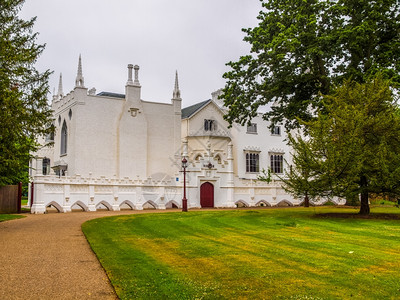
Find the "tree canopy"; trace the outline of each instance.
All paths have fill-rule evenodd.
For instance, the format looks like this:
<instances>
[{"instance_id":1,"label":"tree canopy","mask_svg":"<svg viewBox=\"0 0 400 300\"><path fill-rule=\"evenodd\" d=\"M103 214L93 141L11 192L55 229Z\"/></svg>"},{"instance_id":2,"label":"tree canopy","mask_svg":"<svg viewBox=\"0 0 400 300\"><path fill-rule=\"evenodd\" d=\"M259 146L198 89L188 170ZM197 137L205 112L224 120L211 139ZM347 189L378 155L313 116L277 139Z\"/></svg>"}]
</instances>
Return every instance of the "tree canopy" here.
<instances>
[{"instance_id":1,"label":"tree canopy","mask_svg":"<svg viewBox=\"0 0 400 300\"><path fill-rule=\"evenodd\" d=\"M246 33L245 41L251 44L251 53L242 57L236 62L228 62L231 70L225 73L223 78L228 79L221 98L225 99L225 105L230 109L225 119L231 123L236 122L243 125L256 116L259 107L273 103L272 109L264 114L264 118L273 122L284 122L287 129L299 126L298 119L311 120L313 111L321 106L320 94L326 95L332 92L334 86L341 85L348 77L357 82L363 83L379 71L387 78L392 79L391 84L398 87L400 80L400 1L394 0L261 0L263 8L258 17L260 22L256 27L242 30Z\"/></svg>"},{"instance_id":2,"label":"tree canopy","mask_svg":"<svg viewBox=\"0 0 400 300\"><path fill-rule=\"evenodd\" d=\"M48 84L49 71L40 72L35 68L35 64L45 46L36 44L37 33L33 33L34 18L27 21L20 19L18 14L25 0L1 0L0 5L0 185L13 184L26 178L30 152L37 150L36 138L41 135L45 135L51 131L51 111L47 102Z\"/></svg>"},{"instance_id":3,"label":"tree canopy","mask_svg":"<svg viewBox=\"0 0 400 300\"><path fill-rule=\"evenodd\" d=\"M379 75L374 79L365 83L358 83L348 80L332 94L323 97L325 113L318 112L317 117L311 121L303 122L308 135L289 135L289 140L293 150L293 165L287 171L283 180L285 189L296 196L301 197L307 196L311 198L324 197L340 197L351 198L361 196L361 206L360 213L369 214L368 198L371 193L388 195L396 197L400 196L400 118L397 105L393 98L389 82Z\"/></svg>"}]
</instances>

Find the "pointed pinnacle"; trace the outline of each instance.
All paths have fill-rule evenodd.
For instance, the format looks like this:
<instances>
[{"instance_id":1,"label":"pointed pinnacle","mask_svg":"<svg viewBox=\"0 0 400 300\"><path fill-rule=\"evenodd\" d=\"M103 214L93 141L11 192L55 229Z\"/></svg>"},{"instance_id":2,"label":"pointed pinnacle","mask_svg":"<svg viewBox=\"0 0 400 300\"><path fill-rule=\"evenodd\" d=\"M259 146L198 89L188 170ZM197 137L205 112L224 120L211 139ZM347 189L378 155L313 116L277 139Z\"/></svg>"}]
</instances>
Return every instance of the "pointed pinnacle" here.
<instances>
[{"instance_id":1,"label":"pointed pinnacle","mask_svg":"<svg viewBox=\"0 0 400 300\"><path fill-rule=\"evenodd\" d=\"M78 68L76 80L76 87L84 87L84 78L82 73L82 69L81 54L79 56Z\"/></svg>"},{"instance_id":2,"label":"pointed pinnacle","mask_svg":"<svg viewBox=\"0 0 400 300\"><path fill-rule=\"evenodd\" d=\"M62 73L60 73L59 81L58 90L58 96L61 97L63 96L63 92L62 77Z\"/></svg>"},{"instance_id":3,"label":"pointed pinnacle","mask_svg":"<svg viewBox=\"0 0 400 300\"><path fill-rule=\"evenodd\" d=\"M176 71L175 81L175 85L173 93L173 98L176 99L180 99L180 93L178 79L178 72Z\"/></svg>"}]
</instances>

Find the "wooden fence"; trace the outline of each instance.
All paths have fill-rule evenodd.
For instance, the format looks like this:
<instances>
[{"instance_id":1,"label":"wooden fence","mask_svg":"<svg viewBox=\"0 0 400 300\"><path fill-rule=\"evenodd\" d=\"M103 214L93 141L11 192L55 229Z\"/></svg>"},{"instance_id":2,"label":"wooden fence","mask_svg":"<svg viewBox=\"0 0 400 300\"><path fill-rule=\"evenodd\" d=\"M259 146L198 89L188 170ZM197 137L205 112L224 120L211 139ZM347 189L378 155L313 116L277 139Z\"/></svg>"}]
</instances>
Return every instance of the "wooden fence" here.
<instances>
[{"instance_id":1,"label":"wooden fence","mask_svg":"<svg viewBox=\"0 0 400 300\"><path fill-rule=\"evenodd\" d=\"M22 183L18 184L20 185L12 185L0 187L0 213L20 213L21 211L21 205L22 187Z\"/></svg>"}]
</instances>

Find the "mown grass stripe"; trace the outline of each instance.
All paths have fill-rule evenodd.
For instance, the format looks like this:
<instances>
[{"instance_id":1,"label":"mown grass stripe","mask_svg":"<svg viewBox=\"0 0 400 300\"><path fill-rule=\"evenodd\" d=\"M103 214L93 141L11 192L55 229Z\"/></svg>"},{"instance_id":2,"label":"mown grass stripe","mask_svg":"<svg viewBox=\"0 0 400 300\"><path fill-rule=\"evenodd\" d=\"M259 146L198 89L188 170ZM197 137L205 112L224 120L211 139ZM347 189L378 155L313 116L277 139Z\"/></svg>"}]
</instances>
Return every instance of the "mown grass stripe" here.
<instances>
[{"instance_id":1,"label":"mown grass stripe","mask_svg":"<svg viewBox=\"0 0 400 300\"><path fill-rule=\"evenodd\" d=\"M219 211L198 211L185 214L175 213L124 216L94 220L84 224L83 229L121 298L151 299L250 299L254 298L277 299L376 299L400 297L400 275L398 271L400 266L400 220L355 219L315 217L315 212L329 213L342 212L346 209L329 208L295 209L280 209ZM394 208L385 208L384 213L400 212Z\"/></svg>"}]
</instances>

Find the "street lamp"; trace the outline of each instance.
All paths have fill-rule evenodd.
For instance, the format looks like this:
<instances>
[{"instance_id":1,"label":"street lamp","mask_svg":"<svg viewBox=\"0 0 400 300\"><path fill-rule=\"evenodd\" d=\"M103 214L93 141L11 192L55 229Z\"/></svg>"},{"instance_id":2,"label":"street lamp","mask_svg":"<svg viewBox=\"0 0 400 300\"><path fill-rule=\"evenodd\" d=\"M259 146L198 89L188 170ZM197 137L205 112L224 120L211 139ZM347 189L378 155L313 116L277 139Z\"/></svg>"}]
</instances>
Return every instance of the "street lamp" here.
<instances>
[{"instance_id":1,"label":"street lamp","mask_svg":"<svg viewBox=\"0 0 400 300\"><path fill-rule=\"evenodd\" d=\"M182 160L182 165L184 177L183 181L184 185L183 190L184 192L182 202L182 210L183 212L187 212L188 211L187 208L186 190L186 175L187 161L185 157Z\"/></svg>"}]
</instances>

